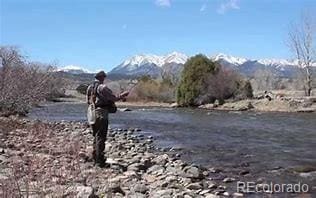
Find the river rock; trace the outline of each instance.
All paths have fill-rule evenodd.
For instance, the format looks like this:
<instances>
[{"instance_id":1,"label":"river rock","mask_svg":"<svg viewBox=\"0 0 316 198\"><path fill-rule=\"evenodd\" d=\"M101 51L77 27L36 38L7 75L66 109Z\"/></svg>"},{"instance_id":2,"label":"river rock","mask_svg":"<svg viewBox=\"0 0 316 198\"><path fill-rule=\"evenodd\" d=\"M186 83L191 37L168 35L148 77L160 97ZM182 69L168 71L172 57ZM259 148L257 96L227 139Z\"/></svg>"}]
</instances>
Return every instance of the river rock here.
<instances>
[{"instance_id":1,"label":"river rock","mask_svg":"<svg viewBox=\"0 0 316 198\"><path fill-rule=\"evenodd\" d=\"M94 191L92 187L86 186L77 186L76 189L77 193L76 197L79 198L83 198L92 197L96 196L94 194Z\"/></svg>"},{"instance_id":2,"label":"river rock","mask_svg":"<svg viewBox=\"0 0 316 198\"><path fill-rule=\"evenodd\" d=\"M220 196L213 194L205 194L205 198L220 198Z\"/></svg>"},{"instance_id":3,"label":"river rock","mask_svg":"<svg viewBox=\"0 0 316 198\"><path fill-rule=\"evenodd\" d=\"M119 111L124 112L133 111L131 109L127 108L119 108Z\"/></svg>"},{"instance_id":4,"label":"river rock","mask_svg":"<svg viewBox=\"0 0 316 198\"><path fill-rule=\"evenodd\" d=\"M223 182L225 183L229 183L235 181L235 178L224 178Z\"/></svg>"},{"instance_id":5,"label":"river rock","mask_svg":"<svg viewBox=\"0 0 316 198\"><path fill-rule=\"evenodd\" d=\"M141 193L135 192L129 192L126 197L131 198L146 198L146 195Z\"/></svg>"},{"instance_id":6,"label":"river rock","mask_svg":"<svg viewBox=\"0 0 316 198\"><path fill-rule=\"evenodd\" d=\"M163 198L161 197L166 198L172 198L172 195L174 191L173 189L166 189L164 190L158 190L154 192L151 193L149 197L156 198Z\"/></svg>"},{"instance_id":7,"label":"river rock","mask_svg":"<svg viewBox=\"0 0 316 198\"><path fill-rule=\"evenodd\" d=\"M138 192L143 194L147 192L148 190L147 186L144 184L137 184L133 186L133 190L136 192Z\"/></svg>"},{"instance_id":8,"label":"river rock","mask_svg":"<svg viewBox=\"0 0 316 198\"><path fill-rule=\"evenodd\" d=\"M232 194L233 198L245 197L244 196L244 194L242 193L238 193L236 192Z\"/></svg>"},{"instance_id":9,"label":"river rock","mask_svg":"<svg viewBox=\"0 0 316 198\"><path fill-rule=\"evenodd\" d=\"M172 108L176 108L179 107L179 104L177 103L174 103L170 104L171 109Z\"/></svg>"},{"instance_id":10,"label":"river rock","mask_svg":"<svg viewBox=\"0 0 316 198\"><path fill-rule=\"evenodd\" d=\"M162 154L164 155L160 155L153 159L152 161L157 164L160 165L164 166L169 160L169 156L166 154Z\"/></svg>"},{"instance_id":11,"label":"river rock","mask_svg":"<svg viewBox=\"0 0 316 198\"><path fill-rule=\"evenodd\" d=\"M183 170L185 171L187 177L198 179L202 179L204 177L200 169L196 167L192 166L187 166L189 167L185 167Z\"/></svg>"},{"instance_id":12,"label":"river rock","mask_svg":"<svg viewBox=\"0 0 316 198\"><path fill-rule=\"evenodd\" d=\"M217 184L216 184L212 182L211 181L208 185L208 188L211 189L216 189L217 188Z\"/></svg>"},{"instance_id":13,"label":"river rock","mask_svg":"<svg viewBox=\"0 0 316 198\"><path fill-rule=\"evenodd\" d=\"M188 189L193 190L197 190L202 188L201 184L197 182L196 183L192 183L185 187Z\"/></svg>"}]
</instances>

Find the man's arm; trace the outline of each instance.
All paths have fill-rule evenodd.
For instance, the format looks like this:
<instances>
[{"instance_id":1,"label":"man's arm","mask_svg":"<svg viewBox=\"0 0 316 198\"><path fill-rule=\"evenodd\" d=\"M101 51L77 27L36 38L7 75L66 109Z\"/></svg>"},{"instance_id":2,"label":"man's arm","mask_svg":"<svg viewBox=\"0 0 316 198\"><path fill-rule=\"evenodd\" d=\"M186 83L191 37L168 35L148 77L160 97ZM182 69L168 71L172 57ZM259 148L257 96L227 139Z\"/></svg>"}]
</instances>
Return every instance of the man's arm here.
<instances>
[{"instance_id":1,"label":"man's arm","mask_svg":"<svg viewBox=\"0 0 316 198\"><path fill-rule=\"evenodd\" d=\"M112 90L105 86L101 86L103 87L100 87L100 94L102 98L106 101L111 101L115 102L122 99L128 95L128 92L123 92L125 93L120 94L117 96L113 94Z\"/></svg>"},{"instance_id":2,"label":"man's arm","mask_svg":"<svg viewBox=\"0 0 316 198\"><path fill-rule=\"evenodd\" d=\"M90 104L90 99L92 92L92 86L90 86L92 85L88 86L86 93L86 100L87 104Z\"/></svg>"}]
</instances>

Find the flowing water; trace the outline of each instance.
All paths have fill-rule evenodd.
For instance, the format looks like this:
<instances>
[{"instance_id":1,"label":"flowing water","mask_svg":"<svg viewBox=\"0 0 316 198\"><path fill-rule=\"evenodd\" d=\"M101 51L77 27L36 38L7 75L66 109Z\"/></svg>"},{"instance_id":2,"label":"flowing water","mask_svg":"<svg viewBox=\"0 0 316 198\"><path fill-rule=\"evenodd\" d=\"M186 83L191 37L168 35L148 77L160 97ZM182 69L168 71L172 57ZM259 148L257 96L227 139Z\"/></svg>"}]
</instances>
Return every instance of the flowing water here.
<instances>
[{"instance_id":1,"label":"flowing water","mask_svg":"<svg viewBox=\"0 0 316 198\"><path fill-rule=\"evenodd\" d=\"M241 167L243 167L250 171L250 176L248 176L248 180L263 178L267 181L271 181L277 183L292 183L305 182L309 184L310 189L316 186L316 172L303 173L295 173L293 169L308 167L316 170L316 113L280 113L272 112L268 113L248 112L235 112L213 111L190 109L148 108L132 108L131 112L120 112L110 115L110 125L117 127L126 127L141 128L143 134L155 137L155 144L160 147L173 147L182 148L182 159L206 166L217 167L233 172ZM47 120L60 120L85 121L86 104L78 103L53 103L33 110L29 117Z\"/></svg>"}]
</instances>

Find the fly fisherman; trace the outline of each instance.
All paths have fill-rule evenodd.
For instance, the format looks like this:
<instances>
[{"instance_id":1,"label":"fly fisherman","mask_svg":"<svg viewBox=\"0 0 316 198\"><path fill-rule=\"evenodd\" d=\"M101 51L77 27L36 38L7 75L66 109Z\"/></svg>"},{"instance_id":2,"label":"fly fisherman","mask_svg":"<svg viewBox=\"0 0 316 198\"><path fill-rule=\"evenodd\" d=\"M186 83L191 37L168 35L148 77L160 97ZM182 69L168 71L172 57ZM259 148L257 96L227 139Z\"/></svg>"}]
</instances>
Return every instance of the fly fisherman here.
<instances>
[{"instance_id":1,"label":"fly fisherman","mask_svg":"<svg viewBox=\"0 0 316 198\"><path fill-rule=\"evenodd\" d=\"M87 92L87 102L89 105L93 103L95 106L95 123L91 125L93 132L94 139L93 146L93 150L92 157L96 165L100 167L105 167L106 163L106 158L104 157L105 143L107 134L108 126L108 113L115 113L116 109L115 102L119 100L124 100L130 92L123 92L116 97L112 92L105 84L103 84L107 74L103 71L99 71L95 76L96 81L88 87Z\"/></svg>"}]
</instances>

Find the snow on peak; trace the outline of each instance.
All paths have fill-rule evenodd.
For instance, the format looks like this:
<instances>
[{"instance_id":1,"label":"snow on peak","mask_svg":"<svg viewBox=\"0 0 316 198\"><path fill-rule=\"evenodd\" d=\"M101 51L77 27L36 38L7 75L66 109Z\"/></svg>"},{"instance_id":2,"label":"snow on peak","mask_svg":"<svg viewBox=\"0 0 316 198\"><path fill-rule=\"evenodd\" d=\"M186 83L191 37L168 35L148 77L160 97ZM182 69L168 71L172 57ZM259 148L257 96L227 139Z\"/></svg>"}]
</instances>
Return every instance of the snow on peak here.
<instances>
[{"instance_id":1,"label":"snow on peak","mask_svg":"<svg viewBox=\"0 0 316 198\"><path fill-rule=\"evenodd\" d=\"M65 66L61 68L56 69L56 71L68 72L75 73L95 73L93 72L92 72L79 66L73 65L69 65Z\"/></svg>"},{"instance_id":2,"label":"snow on peak","mask_svg":"<svg viewBox=\"0 0 316 198\"><path fill-rule=\"evenodd\" d=\"M188 58L189 57L184 54L176 52L172 52L172 53L167 55L163 57L164 61L164 63L171 63L184 64L187 60Z\"/></svg>"},{"instance_id":3,"label":"snow on peak","mask_svg":"<svg viewBox=\"0 0 316 198\"><path fill-rule=\"evenodd\" d=\"M157 65L160 66L163 64L163 60L159 56L155 55L147 54L149 55L143 54L139 55L136 55L129 59L123 62L123 65L141 65L149 63L150 64L152 63Z\"/></svg>"},{"instance_id":4,"label":"snow on peak","mask_svg":"<svg viewBox=\"0 0 316 198\"><path fill-rule=\"evenodd\" d=\"M235 64L240 65L246 62L248 60L244 58L236 57L232 56L221 53L217 54L212 56L211 54L210 58L215 61L224 60L232 64Z\"/></svg>"},{"instance_id":5,"label":"snow on peak","mask_svg":"<svg viewBox=\"0 0 316 198\"><path fill-rule=\"evenodd\" d=\"M165 56L160 56L149 54L143 54L134 56L127 60L126 60L121 64L122 66L135 65L137 66L147 64L154 64L160 67L167 63L171 63L184 64L188 58L186 55L177 52L173 52Z\"/></svg>"},{"instance_id":6,"label":"snow on peak","mask_svg":"<svg viewBox=\"0 0 316 198\"><path fill-rule=\"evenodd\" d=\"M260 59L256 61L258 62L265 65L274 65L278 66L279 64L279 66L288 65L295 65L295 63L284 59Z\"/></svg>"}]
</instances>

